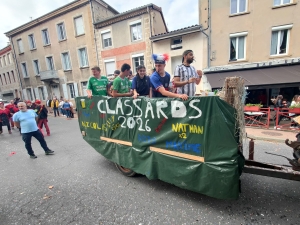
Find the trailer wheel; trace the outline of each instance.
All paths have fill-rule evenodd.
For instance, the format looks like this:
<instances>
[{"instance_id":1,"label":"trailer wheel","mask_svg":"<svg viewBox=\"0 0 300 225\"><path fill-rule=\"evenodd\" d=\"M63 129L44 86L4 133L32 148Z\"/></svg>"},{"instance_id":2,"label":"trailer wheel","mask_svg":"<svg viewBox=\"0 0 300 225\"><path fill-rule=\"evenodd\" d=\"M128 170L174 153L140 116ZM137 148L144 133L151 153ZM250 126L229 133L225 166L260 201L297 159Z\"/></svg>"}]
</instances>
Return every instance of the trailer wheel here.
<instances>
[{"instance_id":1,"label":"trailer wheel","mask_svg":"<svg viewBox=\"0 0 300 225\"><path fill-rule=\"evenodd\" d=\"M124 175L130 177L132 177L136 175L136 173L132 170L121 166L116 163L115 164L116 166L119 171Z\"/></svg>"}]
</instances>

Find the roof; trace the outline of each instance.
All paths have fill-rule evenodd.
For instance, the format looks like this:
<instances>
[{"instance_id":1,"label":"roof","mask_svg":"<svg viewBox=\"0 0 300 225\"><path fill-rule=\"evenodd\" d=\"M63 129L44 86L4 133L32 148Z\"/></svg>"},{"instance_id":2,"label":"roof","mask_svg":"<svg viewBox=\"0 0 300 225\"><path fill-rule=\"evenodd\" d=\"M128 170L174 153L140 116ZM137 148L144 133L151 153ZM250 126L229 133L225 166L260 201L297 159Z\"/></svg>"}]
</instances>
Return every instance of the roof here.
<instances>
[{"instance_id":1,"label":"roof","mask_svg":"<svg viewBox=\"0 0 300 225\"><path fill-rule=\"evenodd\" d=\"M104 27L115 23L118 22L134 17L147 13L148 13L148 8L151 8L161 13L162 18L165 26L167 30L167 26L162 12L162 8L157 6L157 5L151 3L149 4L135 8L132 9L118 14L114 16L106 18L93 24L96 26L94 27L99 28Z\"/></svg>"},{"instance_id":2,"label":"roof","mask_svg":"<svg viewBox=\"0 0 300 225\"><path fill-rule=\"evenodd\" d=\"M190 26L175 30L168 32L155 35L150 37L150 40L155 41L161 40L176 36L181 35L188 34L196 32L200 32L202 27L201 25L194 25Z\"/></svg>"},{"instance_id":3,"label":"roof","mask_svg":"<svg viewBox=\"0 0 300 225\"><path fill-rule=\"evenodd\" d=\"M27 30L35 26L40 23L45 22L48 20L62 15L68 13L68 12L81 7L85 5L90 4L90 1L86 0L75 0L71 2L50 12L39 17L34 19L31 21L11 30L5 33L6 36L9 37L15 34L17 34L25 30ZM120 13L102 0L93 0L101 4L106 7L110 10L117 14Z\"/></svg>"},{"instance_id":4,"label":"roof","mask_svg":"<svg viewBox=\"0 0 300 225\"><path fill-rule=\"evenodd\" d=\"M11 45L7 45L7 46L1 49L0 50L0 55L2 55L10 51L11 51Z\"/></svg>"}]
</instances>

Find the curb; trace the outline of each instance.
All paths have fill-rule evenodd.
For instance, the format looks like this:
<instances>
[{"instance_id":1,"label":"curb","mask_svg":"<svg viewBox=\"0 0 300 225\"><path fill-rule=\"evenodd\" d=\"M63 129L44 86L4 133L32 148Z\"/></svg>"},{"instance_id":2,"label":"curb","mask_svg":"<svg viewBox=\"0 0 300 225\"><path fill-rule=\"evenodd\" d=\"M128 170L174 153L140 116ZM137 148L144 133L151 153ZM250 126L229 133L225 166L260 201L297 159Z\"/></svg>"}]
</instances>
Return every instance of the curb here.
<instances>
[{"instance_id":1,"label":"curb","mask_svg":"<svg viewBox=\"0 0 300 225\"><path fill-rule=\"evenodd\" d=\"M249 135L248 138L253 138L255 140L267 141L271 142L284 143L285 143L285 139L272 138L266 137L261 137Z\"/></svg>"}]
</instances>

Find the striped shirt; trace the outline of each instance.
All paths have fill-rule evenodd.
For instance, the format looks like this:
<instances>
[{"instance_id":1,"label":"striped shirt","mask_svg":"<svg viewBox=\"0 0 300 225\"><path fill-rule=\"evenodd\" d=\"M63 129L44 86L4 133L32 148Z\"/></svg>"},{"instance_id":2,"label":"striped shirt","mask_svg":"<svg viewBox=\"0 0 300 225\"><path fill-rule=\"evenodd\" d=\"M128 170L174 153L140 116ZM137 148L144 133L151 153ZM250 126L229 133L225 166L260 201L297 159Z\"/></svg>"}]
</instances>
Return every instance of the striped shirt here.
<instances>
[{"instance_id":1,"label":"striped shirt","mask_svg":"<svg viewBox=\"0 0 300 225\"><path fill-rule=\"evenodd\" d=\"M196 77L194 78L199 78L199 77L196 70L193 66L186 66L182 64L177 66L176 67L174 74L174 77L179 77L181 82L189 80L191 78ZM177 93L180 94L185 94L189 96L194 96L196 92L196 84L194 83L189 83L191 84L187 84L181 87L177 87Z\"/></svg>"}]
</instances>

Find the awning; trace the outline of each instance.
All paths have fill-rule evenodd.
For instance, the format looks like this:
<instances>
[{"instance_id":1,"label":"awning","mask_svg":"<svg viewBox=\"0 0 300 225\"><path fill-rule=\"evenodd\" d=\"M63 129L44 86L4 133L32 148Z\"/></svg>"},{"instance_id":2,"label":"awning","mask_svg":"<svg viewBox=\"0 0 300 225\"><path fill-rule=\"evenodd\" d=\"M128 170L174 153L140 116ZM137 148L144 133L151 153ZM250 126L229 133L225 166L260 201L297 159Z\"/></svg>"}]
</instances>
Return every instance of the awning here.
<instances>
[{"instance_id":1,"label":"awning","mask_svg":"<svg viewBox=\"0 0 300 225\"><path fill-rule=\"evenodd\" d=\"M212 88L218 88L223 87L224 82L226 77L241 77L245 79L245 84L246 86L274 84L295 83L300 83L300 65L292 65L290 66L284 66L268 68L260 69L243 70L226 72L214 73L206 73L207 78Z\"/></svg>"}]
</instances>

